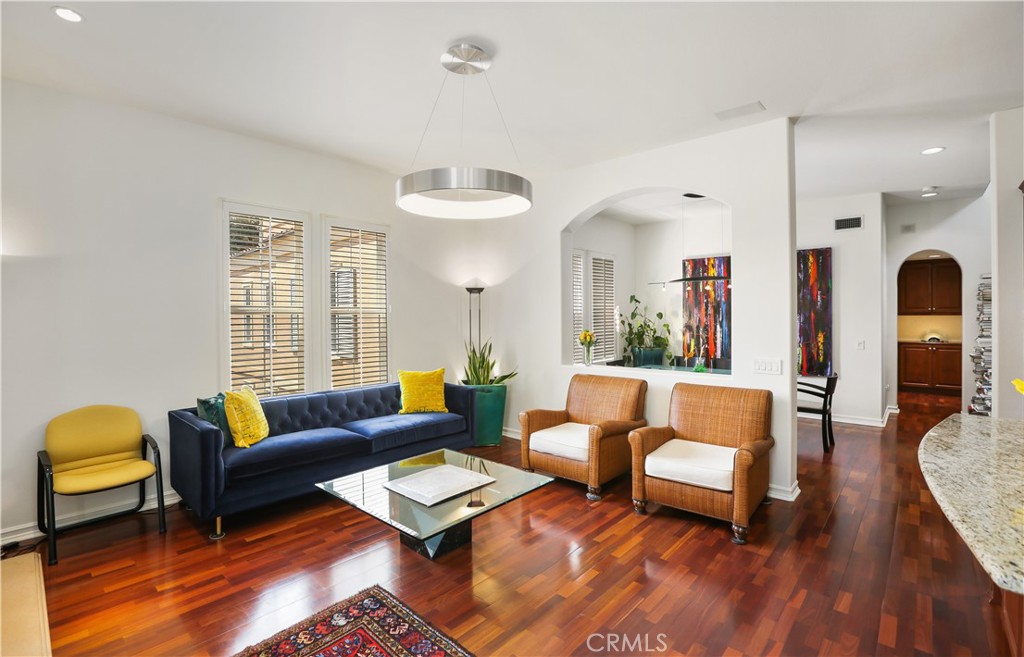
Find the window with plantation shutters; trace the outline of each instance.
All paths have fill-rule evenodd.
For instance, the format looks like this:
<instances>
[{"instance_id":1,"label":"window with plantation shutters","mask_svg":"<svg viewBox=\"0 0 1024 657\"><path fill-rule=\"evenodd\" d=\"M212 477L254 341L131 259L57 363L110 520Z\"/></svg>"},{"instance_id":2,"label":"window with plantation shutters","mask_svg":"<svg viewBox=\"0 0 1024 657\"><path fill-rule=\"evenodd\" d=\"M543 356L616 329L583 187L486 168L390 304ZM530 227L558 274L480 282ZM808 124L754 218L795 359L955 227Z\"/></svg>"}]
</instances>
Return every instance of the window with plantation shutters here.
<instances>
[{"instance_id":1,"label":"window with plantation shutters","mask_svg":"<svg viewBox=\"0 0 1024 657\"><path fill-rule=\"evenodd\" d=\"M573 346L572 357L572 363L583 363L584 350L578 339L580 334L584 328L584 255L582 251L573 251L572 256L572 319L571 323L572 329L572 342Z\"/></svg>"},{"instance_id":2,"label":"window with plantation shutters","mask_svg":"<svg viewBox=\"0 0 1024 657\"><path fill-rule=\"evenodd\" d=\"M236 389L248 384L260 397L302 392L305 387L303 320L304 228L302 221L254 213L228 212L230 326L229 333L230 387Z\"/></svg>"},{"instance_id":3,"label":"window with plantation shutters","mask_svg":"<svg viewBox=\"0 0 1024 657\"><path fill-rule=\"evenodd\" d=\"M591 327L596 339L592 352L592 357L595 362L615 359L616 334L615 329L615 272L614 259L594 256L591 259Z\"/></svg>"},{"instance_id":4,"label":"window with plantation shutters","mask_svg":"<svg viewBox=\"0 0 1024 657\"><path fill-rule=\"evenodd\" d=\"M382 231L331 225L330 230L329 260L330 314L329 327L331 388L337 389L386 382L388 378L387 321L387 278L386 274L387 234Z\"/></svg>"}]
</instances>

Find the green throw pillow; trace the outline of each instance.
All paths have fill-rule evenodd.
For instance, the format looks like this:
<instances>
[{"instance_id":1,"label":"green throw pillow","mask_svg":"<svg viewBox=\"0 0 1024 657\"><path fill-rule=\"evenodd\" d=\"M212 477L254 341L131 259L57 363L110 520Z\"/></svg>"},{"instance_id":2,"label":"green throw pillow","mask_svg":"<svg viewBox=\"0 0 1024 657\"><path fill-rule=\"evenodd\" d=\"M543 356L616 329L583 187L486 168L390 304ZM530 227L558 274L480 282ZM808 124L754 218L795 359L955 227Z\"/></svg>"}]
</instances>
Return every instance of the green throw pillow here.
<instances>
[{"instance_id":1,"label":"green throw pillow","mask_svg":"<svg viewBox=\"0 0 1024 657\"><path fill-rule=\"evenodd\" d=\"M227 419L224 404L225 394L222 392L213 397L197 399L197 409L199 417L210 422L222 430L225 440L224 446L233 445L233 439Z\"/></svg>"}]
</instances>

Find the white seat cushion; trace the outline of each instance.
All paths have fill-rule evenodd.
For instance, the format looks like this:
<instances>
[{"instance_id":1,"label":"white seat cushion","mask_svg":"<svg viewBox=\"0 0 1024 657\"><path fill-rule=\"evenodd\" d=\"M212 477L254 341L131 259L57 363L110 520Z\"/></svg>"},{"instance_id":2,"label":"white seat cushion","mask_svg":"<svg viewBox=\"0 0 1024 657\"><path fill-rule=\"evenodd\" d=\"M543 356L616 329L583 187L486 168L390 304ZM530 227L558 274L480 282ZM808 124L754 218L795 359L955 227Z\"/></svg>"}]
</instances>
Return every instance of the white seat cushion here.
<instances>
[{"instance_id":1,"label":"white seat cushion","mask_svg":"<svg viewBox=\"0 0 1024 657\"><path fill-rule=\"evenodd\" d=\"M529 450L584 462L588 461L589 451L589 431L590 425L575 423L566 423L550 428L530 433Z\"/></svg>"},{"instance_id":2,"label":"white seat cushion","mask_svg":"<svg viewBox=\"0 0 1024 657\"><path fill-rule=\"evenodd\" d=\"M646 457L644 469L646 475L658 478L726 492L733 490L734 455L738 449L679 439L671 439Z\"/></svg>"}]
</instances>

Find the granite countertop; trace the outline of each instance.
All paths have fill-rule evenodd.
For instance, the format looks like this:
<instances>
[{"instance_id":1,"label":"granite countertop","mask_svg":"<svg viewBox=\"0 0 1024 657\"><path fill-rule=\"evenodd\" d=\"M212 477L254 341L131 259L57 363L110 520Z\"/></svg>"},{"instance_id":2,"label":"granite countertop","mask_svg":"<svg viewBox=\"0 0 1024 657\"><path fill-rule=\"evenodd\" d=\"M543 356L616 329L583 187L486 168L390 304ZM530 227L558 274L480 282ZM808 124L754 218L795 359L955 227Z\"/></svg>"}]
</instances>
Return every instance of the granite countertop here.
<instances>
[{"instance_id":1,"label":"granite countertop","mask_svg":"<svg viewBox=\"0 0 1024 657\"><path fill-rule=\"evenodd\" d=\"M944 513L996 585L1008 591L1024 595L1024 421L956 414L945 419L926 434L919 445L918 460L927 485Z\"/></svg>"}]
</instances>

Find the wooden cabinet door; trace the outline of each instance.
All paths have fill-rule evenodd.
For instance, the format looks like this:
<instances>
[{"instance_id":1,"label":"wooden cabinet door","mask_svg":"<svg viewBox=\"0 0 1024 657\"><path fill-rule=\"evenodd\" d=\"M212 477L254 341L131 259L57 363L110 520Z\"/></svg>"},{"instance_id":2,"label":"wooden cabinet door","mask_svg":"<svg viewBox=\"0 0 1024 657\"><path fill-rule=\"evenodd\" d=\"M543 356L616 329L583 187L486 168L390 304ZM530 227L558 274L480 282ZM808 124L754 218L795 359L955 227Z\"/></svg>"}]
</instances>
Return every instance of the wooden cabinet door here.
<instances>
[{"instance_id":1,"label":"wooden cabinet door","mask_svg":"<svg viewBox=\"0 0 1024 657\"><path fill-rule=\"evenodd\" d=\"M903 315L914 314L931 314L932 296L931 288L932 276L930 263L926 261L906 261L898 273L898 313Z\"/></svg>"},{"instance_id":2,"label":"wooden cabinet door","mask_svg":"<svg viewBox=\"0 0 1024 657\"><path fill-rule=\"evenodd\" d=\"M929 346L925 344L916 344L900 343L898 351L898 379L900 387L905 388L928 389L931 385L931 351Z\"/></svg>"},{"instance_id":3,"label":"wooden cabinet door","mask_svg":"<svg viewBox=\"0 0 1024 657\"><path fill-rule=\"evenodd\" d=\"M960 345L945 344L931 347L932 351L932 365L931 370L933 386L938 389L949 390L960 390L962 374L961 349Z\"/></svg>"},{"instance_id":4,"label":"wooden cabinet door","mask_svg":"<svg viewBox=\"0 0 1024 657\"><path fill-rule=\"evenodd\" d=\"M931 296L932 314L960 315L962 306L961 299L961 270L954 260L938 260L932 263Z\"/></svg>"}]
</instances>

